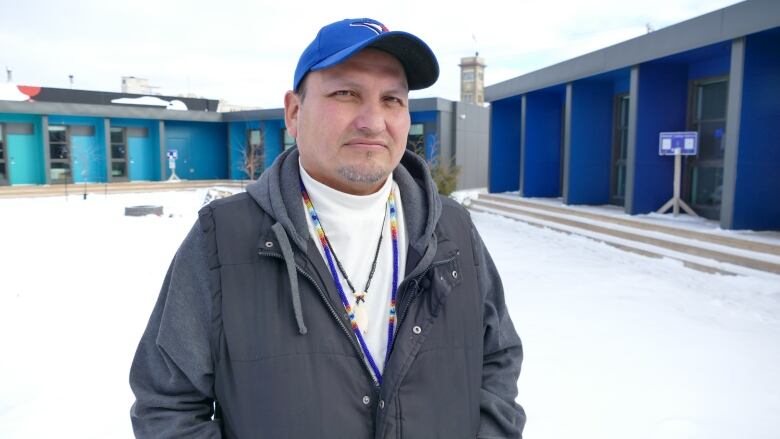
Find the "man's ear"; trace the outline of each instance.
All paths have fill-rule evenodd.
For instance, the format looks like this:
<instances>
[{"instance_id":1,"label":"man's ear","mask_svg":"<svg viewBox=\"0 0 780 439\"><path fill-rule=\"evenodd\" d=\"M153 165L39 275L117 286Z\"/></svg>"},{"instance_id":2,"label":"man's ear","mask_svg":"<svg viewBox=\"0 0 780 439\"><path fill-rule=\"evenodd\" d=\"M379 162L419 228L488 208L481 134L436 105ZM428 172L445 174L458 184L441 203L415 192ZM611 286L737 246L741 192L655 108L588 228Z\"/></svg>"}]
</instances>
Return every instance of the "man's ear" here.
<instances>
[{"instance_id":1,"label":"man's ear","mask_svg":"<svg viewBox=\"0 0 780 439\"><path fill-rule=\"evenodd\" d=\"M287 91L284 98L285 119L285 123L287 131L292 137L297 138L297 125L300 107L301 105L300 96L292 91Z\"/></svg>"}]
</instances>

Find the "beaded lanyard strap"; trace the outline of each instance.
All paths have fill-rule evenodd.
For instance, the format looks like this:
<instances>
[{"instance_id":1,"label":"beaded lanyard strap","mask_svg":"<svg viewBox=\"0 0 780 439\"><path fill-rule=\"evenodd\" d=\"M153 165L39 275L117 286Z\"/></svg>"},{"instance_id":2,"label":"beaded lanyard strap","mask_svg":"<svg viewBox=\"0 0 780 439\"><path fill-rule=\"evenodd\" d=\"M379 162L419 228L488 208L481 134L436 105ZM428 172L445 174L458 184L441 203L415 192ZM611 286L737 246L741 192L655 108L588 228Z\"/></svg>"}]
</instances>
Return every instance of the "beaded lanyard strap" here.
<instances>
[{"instance_id":1,"label":"beaded lanyard strap","mask_svg":"<svg viewBox=\"0 0 780 439\"><path fill-rule=\"evenodd\" d=\"M326 257L332 277L336 285L342 303L349 317L352 329L357 338L367 360L377 380L381 385L382 376L376 362L370 352L359 328L354 313L341 284L334 261L332 249L310 198L301 180L300 185L303 199ZM399 263L398 246L398 231L397 214L394 194L391 189L387 203L389 210L393 257L393 268L391 298L388 325L388 340L385 361L389 357L393 343L396 318L396 297L398 282Z\"/></svg>"}]
</instances>

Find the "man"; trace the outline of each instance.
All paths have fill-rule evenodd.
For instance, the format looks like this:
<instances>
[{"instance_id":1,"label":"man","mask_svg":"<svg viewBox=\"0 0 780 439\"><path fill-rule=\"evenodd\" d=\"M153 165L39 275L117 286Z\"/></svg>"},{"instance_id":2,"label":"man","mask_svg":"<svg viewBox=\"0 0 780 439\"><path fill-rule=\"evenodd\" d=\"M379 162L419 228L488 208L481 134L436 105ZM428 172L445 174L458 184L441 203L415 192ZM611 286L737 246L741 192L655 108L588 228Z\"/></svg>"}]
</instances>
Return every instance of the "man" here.
<instances>
[{"instance_id":1,"label":"man","mask_svg":"<svg viewBox=\"0 0 780 439\"><path fill-rule=\"evenodd\" d=\"M438 78L438 64L428 45L409 33L391 32L374 19L354 19L326 25L300 57L292 90L285 95L285 123L298 146L285 152L245 193L211 203L204 209L174 258L132 365L130 382L137 399L130 414L137 437L238 438L520 438L525 420L524 411L514 402L523 349L505 307L501 283L496 268L463 207L438 196L425 163L405 149L410 125L408 90L429 87Z\"/></svg>"}]
</instances>

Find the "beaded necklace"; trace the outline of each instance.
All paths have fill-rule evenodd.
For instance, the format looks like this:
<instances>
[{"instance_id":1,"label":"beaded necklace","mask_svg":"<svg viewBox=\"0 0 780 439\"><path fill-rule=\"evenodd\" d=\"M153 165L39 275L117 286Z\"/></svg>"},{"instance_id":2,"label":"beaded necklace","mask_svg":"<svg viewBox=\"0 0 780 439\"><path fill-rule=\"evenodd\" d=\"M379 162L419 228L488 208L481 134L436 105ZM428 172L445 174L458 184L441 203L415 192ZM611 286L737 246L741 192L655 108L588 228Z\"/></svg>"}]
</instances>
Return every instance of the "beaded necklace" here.
<instances>
[{"instance_id":1,"label":"beaded necklace","mask_svg":"<svg viewBox=\"0 0 780 439\"><path fill-rule=\"evenodd\" d=\"M338 257L333 246L325 234L325 240L326 240L337 267L350 289L355 299L355 308L356 322L365 334L368 326L368 320L365 301L373 276L375 272L382 241L383 241L383 233L386 222L387 216L384 216L377 245L369 274L363 290L357 291L349 278ZM364 304L362 307L361 302Z\"/></svg>"},{"instance_id":2,"label":"beaded necklace","mask_svg":"<svg viewBox=\"0 0 780 439\"><path fill-rule=\"evenodd\" d=\"M375 361L368 348L358 324L354 311L350 305L339 278L336 266L333 259L334 254L311 200L301 180L300 185L302 197L311 219L327 260L331 274L343 305L349 317L352 329L373 372L380 385L382 381L382 375ZM395 198L391 188L388 198L387 205L389 211L393 258L393 269L390 308L388 322L388 339L385 360L389 357L393 343L396 318L396 297L398 282L399 265L398 242L398 225Z\"/></svg>"}]
</instances>

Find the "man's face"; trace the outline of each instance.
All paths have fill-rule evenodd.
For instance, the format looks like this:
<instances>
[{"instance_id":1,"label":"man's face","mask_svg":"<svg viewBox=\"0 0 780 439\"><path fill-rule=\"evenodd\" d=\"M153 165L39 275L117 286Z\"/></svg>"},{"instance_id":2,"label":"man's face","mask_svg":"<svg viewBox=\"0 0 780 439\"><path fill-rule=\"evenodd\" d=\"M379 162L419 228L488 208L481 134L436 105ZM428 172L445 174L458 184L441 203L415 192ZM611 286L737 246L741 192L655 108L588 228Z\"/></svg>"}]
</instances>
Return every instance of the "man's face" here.
<instances>
[{"instance_id":1,"label":"man's face","mask_svg":"<svg viewBox=\"0 0 780 439\"><path fill-rule=\"evenodd\" d=\"M288 92L285 97L285 118L287 129L297 142L303 167L315 179L335 189L352 194L370 194L379 189L400 161L406 146L410 123L408 104L408 87L403 67L395 57L379 50L365 49L334 67L308 73L302 95Z\"/></svg>"}]
</instances>

